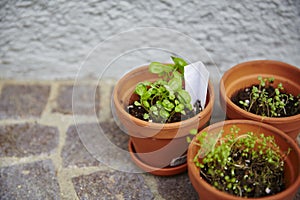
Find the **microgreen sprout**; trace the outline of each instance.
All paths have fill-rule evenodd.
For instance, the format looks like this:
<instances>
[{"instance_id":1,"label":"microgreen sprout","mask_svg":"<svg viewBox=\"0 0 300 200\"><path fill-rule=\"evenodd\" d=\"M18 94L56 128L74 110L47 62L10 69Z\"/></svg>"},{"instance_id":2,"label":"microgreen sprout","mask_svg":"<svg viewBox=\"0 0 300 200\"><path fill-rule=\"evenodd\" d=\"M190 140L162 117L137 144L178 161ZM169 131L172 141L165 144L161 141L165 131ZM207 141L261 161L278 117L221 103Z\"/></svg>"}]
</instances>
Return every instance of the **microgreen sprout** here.
<instances>
[{"instance_id":1,"label":"microgreen sprout","mask_svg":"<svg viewBox=\"0 0 300 200\"><path fill-rule=\"evenodd\" d=\"M287 94L284 92L285 88L284 88L282 83L279 83L276 88L273 85L275 80L274 77L265 78L258 76L259 85L253 85L250 89L246 88L249 95L249 99L241 100L238 101L238 104L245 110L252 113L267 117L282 117L294 115L300 113L300 93L296 98L291 94ZM288 114L287 110L290 106L291 108Z\"/></svg>"},{"instance_id":2,"label":"microgreen sprout","mask_svg":"<svg viewBox=\"0 0 300 200\"><path fill-rule=\"evenodd\" d=\"M194 142L199 148L198 152L194 158L195 165L200 168L200 175L209 183L220 190L237 196L248 197L259 197L255 195L265 196L279 192L284 188L283 175L285 157L289 153L290 149L284 154L282 153L273 136L267 136L262 133L257 135L253 132L240 133L240 129L235 125L230 128L230 133L222 137L220 136L224 135L224 131L220 130L217 137L213 136L211 141L211 134L203 131L196 136L196 142ZM204 157L202 151L206 151Z\"/></svg>"},{"instance_id":3,"label":"microgreen sprout","mask_svg":"<svg viewBox=\"0 0 300 200\"><path fill-rule=\"evenodd\" d=\"M175 64L165 64L158 62L152 62L149 67L149 71L154 74L156 74L161 78L156 81L152 83L148 81L142 82L137 85L135 89L135 93L139 96L139 100L135 101L133 105L142 107L147 111L143 116L144 120L161 123L169 122L173 115L179 113L182 115L186 115L188 111L192 111L193 107L191 103L191 97L189 93L185 90L183 86L184 76L184 68L187 64L187 62L181 58L175 57L171 57L174 63Z\"/></svg>"}]
</instances>

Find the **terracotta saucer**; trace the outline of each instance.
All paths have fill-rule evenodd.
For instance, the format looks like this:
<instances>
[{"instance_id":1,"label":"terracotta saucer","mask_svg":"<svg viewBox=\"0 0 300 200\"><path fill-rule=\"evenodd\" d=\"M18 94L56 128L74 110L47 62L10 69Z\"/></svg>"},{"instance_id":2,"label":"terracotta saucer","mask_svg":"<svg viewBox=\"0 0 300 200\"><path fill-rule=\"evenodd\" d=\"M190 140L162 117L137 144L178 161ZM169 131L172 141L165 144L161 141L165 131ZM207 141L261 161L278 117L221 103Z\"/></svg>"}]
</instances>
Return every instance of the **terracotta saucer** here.
<instances>
[{"instance_id":1,"label":"terracotta saucer","mask_svg":"<svg viewBox=\"0 0 300 200\"><path fill-rule=\"evenodd\" d=\"M186 171L187 169L187 163L185 163L181 165L173 167L169 167L161 168L154 167L144 163L137 157L133 144L131 140L129 140L128 145L129 152L132 159L135 164L143 170L154 175L161 176L170 176L182 173Z\"/></svg>"}]
</instances>

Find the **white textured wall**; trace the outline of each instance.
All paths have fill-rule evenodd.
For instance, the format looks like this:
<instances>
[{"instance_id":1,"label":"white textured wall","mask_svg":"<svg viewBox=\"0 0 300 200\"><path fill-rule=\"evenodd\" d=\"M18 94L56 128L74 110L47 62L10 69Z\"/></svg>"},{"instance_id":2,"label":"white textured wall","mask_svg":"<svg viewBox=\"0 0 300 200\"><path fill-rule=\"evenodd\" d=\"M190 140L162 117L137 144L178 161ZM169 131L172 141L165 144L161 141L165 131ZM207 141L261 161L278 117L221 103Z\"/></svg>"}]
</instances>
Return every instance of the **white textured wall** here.
<instances>
[{"instance_id":1,"label":"white textured wall","mask_svg":"<svg viewBox=\"0 0 300 200\"><path fill-rule=\"evenodd\" d=\"M204 47L219 69L223 72L234 64L251 59L277 59L300 67L300 0L254 0L244 1L236 0L232 1L210 0L191 0L181 1L177 0L143 1L139 0L117 1L76 0L72 1L62 0L28 0L24 1L8 0L1 0L0 5L0 78L45 79L70 78L75 77L82 62L91 50L100 42L123 31L129 30L135 27L149 26L170 28L186 34L197 41ZM105 51L100 52L102 56L114 54L131 41L123 41L114 46L107 47ZM85 72L80 73L81 77L94 77L93 69L105 67L98 63ZM114 73L122 73L122 69L115 68ZM134 65L128 61L127 66Z\"/></svg>"}]
</instances>

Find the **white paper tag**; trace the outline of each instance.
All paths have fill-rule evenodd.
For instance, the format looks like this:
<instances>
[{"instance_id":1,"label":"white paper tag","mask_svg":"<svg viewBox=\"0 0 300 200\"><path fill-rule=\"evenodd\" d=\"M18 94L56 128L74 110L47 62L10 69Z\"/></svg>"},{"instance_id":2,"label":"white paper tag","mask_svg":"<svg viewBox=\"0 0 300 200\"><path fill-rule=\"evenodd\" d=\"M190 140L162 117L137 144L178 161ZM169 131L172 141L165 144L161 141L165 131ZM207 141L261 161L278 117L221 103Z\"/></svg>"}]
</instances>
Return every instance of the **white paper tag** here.
<instances>
[{"instance_id":1,"label":"white paper tag","mask_svg":"<svg viewBox=\"0 0 300 200\"><path fill-rule=\"evenodd\" d=\"M207 90L209 78L209 72L201 61L197 61L199 62L192 63L184 67L185 88L185 89L191 96L191 104L193 105L198 99L201 101L201 105L203 109L204 109L206 101Z\"/></svg>"},{"instance_id":2,"label":"white paper tag","mask_svg":"<svg viewBox=\"0 0 300 200\"><path fill-rule=\"evenodd\" d=\"M170 166L173 167L180 165L184 163L186 163L187 159L187 155L182 155L184 156L181 156L177 158L172 159L170 163Z\"/></svg>"}]
</instances>

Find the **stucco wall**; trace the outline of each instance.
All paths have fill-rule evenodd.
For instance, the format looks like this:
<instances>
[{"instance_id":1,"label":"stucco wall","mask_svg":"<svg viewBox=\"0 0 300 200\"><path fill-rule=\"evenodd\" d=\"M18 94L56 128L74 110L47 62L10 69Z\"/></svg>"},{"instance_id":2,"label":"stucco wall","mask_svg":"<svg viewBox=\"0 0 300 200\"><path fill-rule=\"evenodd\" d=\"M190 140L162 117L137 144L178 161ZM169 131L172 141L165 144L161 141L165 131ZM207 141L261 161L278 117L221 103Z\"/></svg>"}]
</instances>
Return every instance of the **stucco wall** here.
<instances>
[{"instance_id":1,"label":"stucco wall","mask_svg":"<svg viewBox=\"0 0 300 200\"><path fill-rule=\"evenodd\" d=\"M133 28L148 26L169 28L188 35L205 48L211 58L222 72L238 62L254 59L271 59L280 60L300 67L300 0L255 0L243 1L237 0L229 1L211 0L199 1L195 0L181 1L177 0L143 1L138 0L118 1L100 1L92 0L84 1L76 0L72 1L62 0L49 1L45 0L28 0L24 1L7 0L0 2L0 78L39 79L55 79L74 78L83 62L91 50L101 42L110 37ZM99 52L102 57L122 54L123 47L129 44L130 40L120 42L116 45L106 47L105 51ZM98 76L92 71L105 66L98 62L85 71L80 73L80 77L93 77ZM156 32L157 40L168 37L167 35ZM115 67L114 74L122 73L124 69ZM125 64L129 66L134 64L129 61Z\"/></svg>"}]
</instances>

